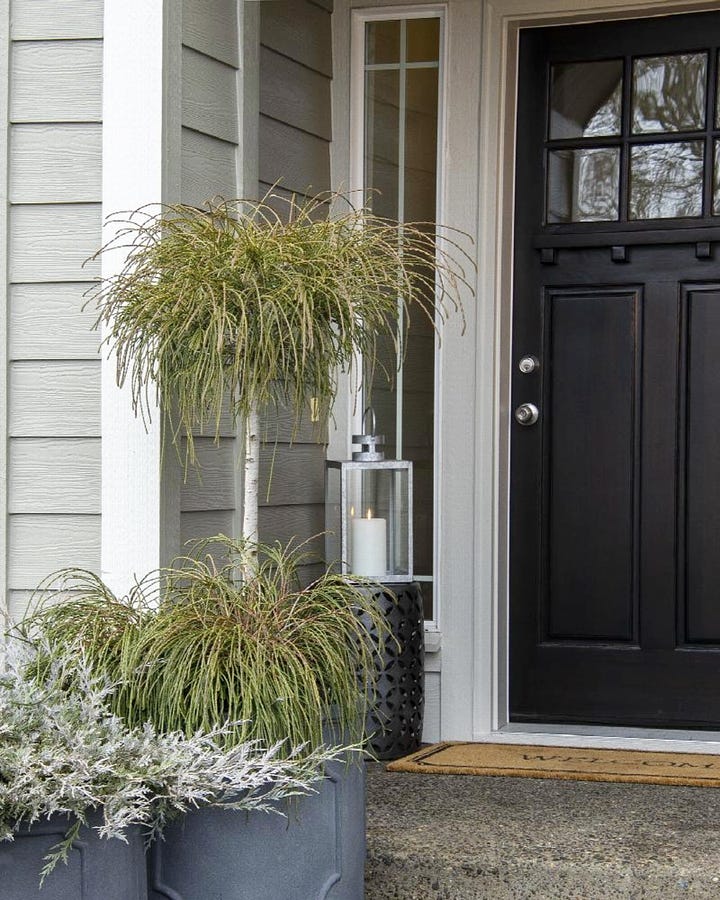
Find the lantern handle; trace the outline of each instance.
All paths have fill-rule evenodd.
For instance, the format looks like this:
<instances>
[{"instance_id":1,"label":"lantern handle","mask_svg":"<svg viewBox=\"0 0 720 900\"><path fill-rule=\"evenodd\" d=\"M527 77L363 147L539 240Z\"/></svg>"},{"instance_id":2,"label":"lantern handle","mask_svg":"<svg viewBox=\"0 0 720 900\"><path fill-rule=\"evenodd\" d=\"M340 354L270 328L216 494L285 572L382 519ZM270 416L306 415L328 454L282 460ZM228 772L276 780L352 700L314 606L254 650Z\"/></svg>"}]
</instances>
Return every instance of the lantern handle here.
<instances>
[{"instance_id":1,"label":"lantern handle","mask_svg":"<svg viewBox=\"0 0 720 900\"><path fill-rule=\"evenodd\" d=\"M374 435L376 432L376 417L375 412L372 406L368 406L365 410L363 415L362 422L362 427L365 434L369 434ZM366 425L366 421L368 413L372 414L371 415L372 428L368 431Z\"/></svg>"}]
</instances>

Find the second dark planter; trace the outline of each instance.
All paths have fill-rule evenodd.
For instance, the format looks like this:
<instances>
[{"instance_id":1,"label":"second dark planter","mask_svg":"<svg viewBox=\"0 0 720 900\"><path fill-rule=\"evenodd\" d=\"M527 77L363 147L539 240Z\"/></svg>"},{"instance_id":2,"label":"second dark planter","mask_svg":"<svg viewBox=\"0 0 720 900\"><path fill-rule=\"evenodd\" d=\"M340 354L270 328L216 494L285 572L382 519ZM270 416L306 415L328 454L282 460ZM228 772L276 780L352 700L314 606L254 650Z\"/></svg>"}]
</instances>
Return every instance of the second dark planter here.
<instances>
[{"instance_id":1,"label":"second dark planter","mask_svg":"<svg viewBox=\"0 0 720 900\"><path fill-rule=\"evenodd\" d=\"M329 777L319 785L318 793L290 802L287 819L270 813L233 811L207 808L188 813L182 820L166 829L164 837L150 849L148 859L150 900L307 900L363 900L365 844L364 764L336 762L328 766Z\"/></svg>"}]
</instances>

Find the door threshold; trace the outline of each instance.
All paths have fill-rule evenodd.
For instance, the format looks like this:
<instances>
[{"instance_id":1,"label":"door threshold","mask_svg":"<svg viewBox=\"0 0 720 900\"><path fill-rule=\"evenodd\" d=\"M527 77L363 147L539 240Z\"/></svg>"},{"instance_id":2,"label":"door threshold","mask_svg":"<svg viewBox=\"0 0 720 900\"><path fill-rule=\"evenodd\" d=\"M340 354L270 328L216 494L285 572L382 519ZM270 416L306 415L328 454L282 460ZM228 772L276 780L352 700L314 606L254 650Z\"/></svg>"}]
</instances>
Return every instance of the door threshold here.
<instances>
[{"instance_id":1,"label":"door threshold","mask_svg":"<svg viewBox=\"0 0 720 900\"><path fill-rule=\"evenodd\" d=\"M661 729L608 726L509 723L498 730L475 735L474 740L480 742L523 744L534 744L544 746L590 748L629 749L655 751L720 754L720 731Z\"/></svg>"}]
</instances>

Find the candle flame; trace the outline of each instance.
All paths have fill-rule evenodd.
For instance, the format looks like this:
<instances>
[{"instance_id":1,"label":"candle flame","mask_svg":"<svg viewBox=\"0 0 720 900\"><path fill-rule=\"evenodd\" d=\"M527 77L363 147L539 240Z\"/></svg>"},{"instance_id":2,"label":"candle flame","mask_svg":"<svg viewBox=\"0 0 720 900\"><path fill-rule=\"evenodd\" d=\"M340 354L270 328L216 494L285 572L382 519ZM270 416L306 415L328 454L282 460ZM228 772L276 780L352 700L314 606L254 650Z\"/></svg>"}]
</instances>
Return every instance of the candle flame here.
<instances>
[{"instance_id":1,"label":"candle flame","mask_svg":"<svg viewBox=\"0 0 720 900\"><path fill-rule=\"evenodd\" d=\"M350 511L350 516L351 518L355 516L355 510L354 506L351 506Z\"/></svg>"},{"instance_id":2,"label":"candle flame","mask_svg":"<svg viewBox=\"0 0 720 900\"><path fill-rule=\"evenodd\" d=\"M368 520L372 519L372 510L369 508L368 507L367 514L367 518Z\"/></svg>"}]
</instances>

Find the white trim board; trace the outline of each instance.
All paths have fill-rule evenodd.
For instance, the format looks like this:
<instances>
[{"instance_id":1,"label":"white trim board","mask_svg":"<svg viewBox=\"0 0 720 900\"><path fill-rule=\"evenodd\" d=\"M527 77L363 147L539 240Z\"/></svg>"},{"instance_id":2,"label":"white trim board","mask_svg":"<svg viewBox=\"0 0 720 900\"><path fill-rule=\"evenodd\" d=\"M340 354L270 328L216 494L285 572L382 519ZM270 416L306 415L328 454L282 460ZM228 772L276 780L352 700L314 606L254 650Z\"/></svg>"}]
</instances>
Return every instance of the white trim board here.
<instances>
[{"instance_id":1,"label":"white trim board","mask_svg":"<svg viewBox=\"0 0 720 900\"><path fill-rule=\"evenodd\" d=\"M129 0L104 5L103 82L103 243L113 239L117 226L108 223L108 216L152 203L169 202L179 197L180 77L179 67L180 35L179 5L169 0ZM174 492L162 490L160 420L158 409L153 410L151 423L146 424L133 414L129 389L116 387L116 358L105 353L102 362L102 520L101 573L113 591L126 592L136 578L165 563L167 555L165 527L177 532L165 506ZM103 253L102 276L106 279L121 270L125 259L124 252Z\"/></svg>"}]
</instances>

